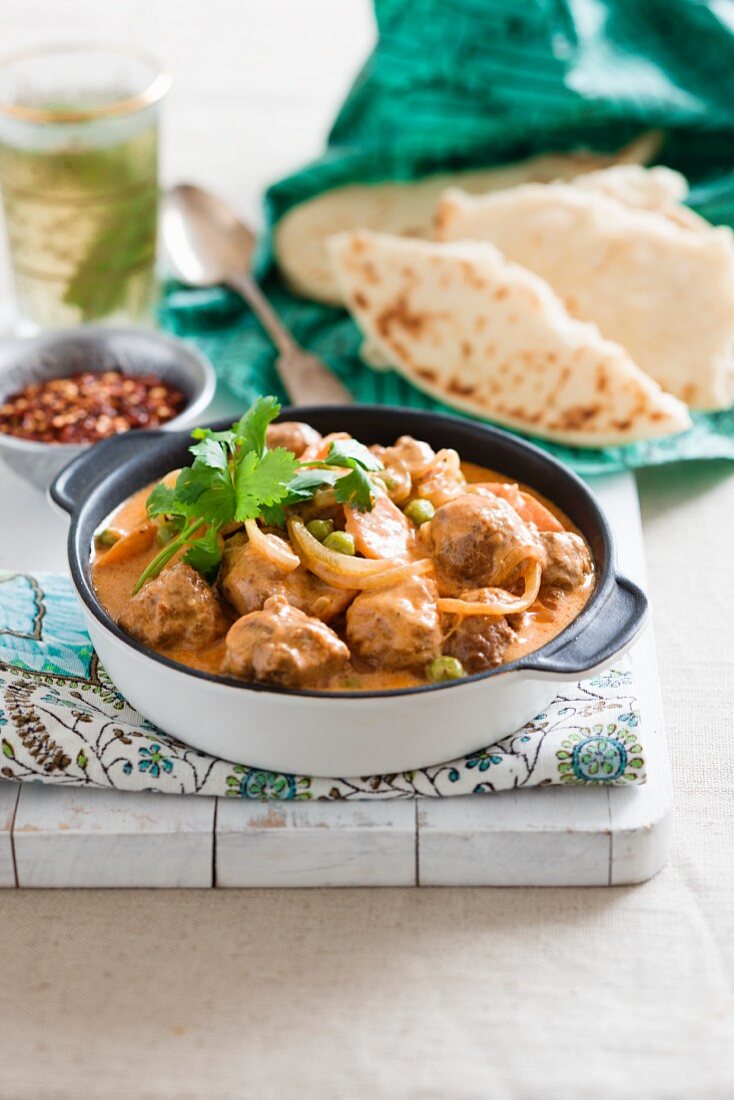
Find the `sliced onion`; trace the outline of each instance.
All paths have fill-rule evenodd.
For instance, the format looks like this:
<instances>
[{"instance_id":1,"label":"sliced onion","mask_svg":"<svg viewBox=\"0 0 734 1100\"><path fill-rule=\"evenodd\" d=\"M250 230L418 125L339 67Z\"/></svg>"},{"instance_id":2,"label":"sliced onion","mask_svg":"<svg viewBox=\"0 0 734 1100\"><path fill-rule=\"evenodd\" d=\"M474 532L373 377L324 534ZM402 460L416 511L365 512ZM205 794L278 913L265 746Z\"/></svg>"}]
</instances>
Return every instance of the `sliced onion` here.
<instances>
[{"instance_id":1,"label":"sliced onion","mask_svg":"<svg viewBox=\"0 0 734 1100\"><path fill-rule=\"evenodd\" d=\"M513 596L502 588L490 587L479 590L482 595L482 600L473 600L449 598L439 598L437 602L438 611L461 616L502 616L527 610L535 601L539 590L541 577L541 564L532 560L523 578L524 590L521 596Z\"/></svg>"},{"instance_id":2,"label":"sliced onion","mask_svg":"<svg viewBox=\"0 0 734 1100\"><path fill-rule=\"evenodd\" d=\"M304 565L319 578L335 587L343 589L370 589L388 587L410 577L431 572L433 568L430 559L408 562L398 562L388 559L368 559L349 556L327 548L308 532L302 520L297 517L291 517L288 522L289 533Z\"/></svg>"},{"instance_id":3,"label":"sliced onion","mask_svg":"<svg viewBox=\"0 0 734 1100\"><path fill-rule=\"evenodd\" d=\"M523 544L515 545L500 559L496 563L489 579L491 586L503 586L519 578L518 570L522 565L524 573L531 562L538 562L541 567L546 564L544 552L539 544L533 541Z\"/></svg>"},{"instance_id":4,"label":"sliced onion","mask_svg":"<svg viewBox=\"0 0 734 1100\"><path fill-rule=\"evenodd\" d=\"M433 572L433 566L431 561L426 558L419 561L401 564L390 563L391 567L382 572L367 577L359 581L346 581L335 578L328 582L334 587L365 590L371 590L391 587L415 576L425 575ZM317 573L323 579L327 579L322 575Z\"/></svg>"},{"instance_id":5,"label":"sliced onion","mask_svg":"<svg viewBox=\"0 0 734 1100\"><path fill-rule=\"evenodd\" d=\"M253 549L284 572L289 573L296 569L300 564L300 559L285 540L275 535L262 532L255 519L245 520L245 529Z\"/></svg>"}]
</instances>

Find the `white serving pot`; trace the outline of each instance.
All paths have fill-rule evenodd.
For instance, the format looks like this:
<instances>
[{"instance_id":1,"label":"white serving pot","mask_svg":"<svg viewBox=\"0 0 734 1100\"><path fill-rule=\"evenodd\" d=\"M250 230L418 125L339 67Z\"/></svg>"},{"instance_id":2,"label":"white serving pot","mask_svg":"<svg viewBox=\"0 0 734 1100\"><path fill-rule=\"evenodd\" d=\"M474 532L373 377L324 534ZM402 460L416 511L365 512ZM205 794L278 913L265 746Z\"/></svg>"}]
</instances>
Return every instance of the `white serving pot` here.
<instances>
[{"instance_id":1,"label":"white serving pot","mask_svg":"<svg viewBox=\"0 0 734 1100\"><path fill-rule=\"evenodd\" d=\"M503 738L540 713L556 694L559 684L608 666L628 649L642 628L647 614L647 598L637 586L616 572L612 534L602 511L586 485L565 467L534 446L503 431L459 418L414 410L371 406L284 408L280 418L304 420L324 433L344 429L366 443L390 443L404 433L424 439L435 447L454 447L464 459L498 470L510 478L527 483L561 507L588 538L597 566L597 587L580 616L546 646L507 665L458 681L408 689L359 693L300 691L238 681L189 669L151 651L121 631L102 608L91 584L90 561L93 533L108 514L129 495L187 461L188 433L157 432L124 434L88 450L57 475L50 491L52 500L70 514L69 565L92 641L112 681L135 708L166 732L211 755L272 771L321 776L366 776L412 770L460 757Z\"/></svg>"}]
</instances>

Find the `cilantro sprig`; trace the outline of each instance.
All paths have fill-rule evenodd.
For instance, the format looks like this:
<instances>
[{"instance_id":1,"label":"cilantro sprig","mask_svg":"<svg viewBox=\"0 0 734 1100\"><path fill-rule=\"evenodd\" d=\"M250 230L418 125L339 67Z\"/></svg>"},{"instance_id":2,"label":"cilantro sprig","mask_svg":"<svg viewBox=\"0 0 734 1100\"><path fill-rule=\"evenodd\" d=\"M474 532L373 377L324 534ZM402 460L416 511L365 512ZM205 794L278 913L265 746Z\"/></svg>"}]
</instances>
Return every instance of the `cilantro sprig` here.
<instances>
[{"instance_id":1,"label":"cilantro sprig","mask_svg":"<svg viewBox=\"0 0 734 1100\"><path fill-rule=\"evenodd\" d=\"M228 523L257 517L263 507L275 505L286 493L288 482L298 466L294 455L284 448L266 449L266 428L278 415L280 406L274 397L258 398L230 430L215 432L205 428L196 429L191 433L195 441L190 450L194 458L193 464L180 472L173 488L160 483L152 491L147 501L148 514L152 517L163 515L179 517L184 521L180 533L165 546L148 565L133 590L137 593L146 581L156 576L181 549L185 547L184 560L206 575L215 573L221 559L219 533Z\"/></svg>"},{"instance_id":2,"label":"cilantro sprig","mask_svg":"<svg viewBox=\"0 0 734 1100\"><path fill-rule=\"evenodd\" d=\"M287 508L310 500L319 489L333 485L336 501L367 512L374 505L374 491L370 475L382 469L382 463L362 444L352 439L332 440L325 459L300 462L286 448L267 449L266 430L281 410L275 397L259 397L230 430L217 431L199 427L192 432L193 444L189 449L195 461L180 472L174 486L156 485L146 501L149 517L166 516L177 520L181 531L151 560L132 591L136 594L147 581L155 577L185 547L184 560L203 575L214 577L221 561L221 531L227 524L260 518L270 525L283 526Z\"/></svg>"}]
</instances>

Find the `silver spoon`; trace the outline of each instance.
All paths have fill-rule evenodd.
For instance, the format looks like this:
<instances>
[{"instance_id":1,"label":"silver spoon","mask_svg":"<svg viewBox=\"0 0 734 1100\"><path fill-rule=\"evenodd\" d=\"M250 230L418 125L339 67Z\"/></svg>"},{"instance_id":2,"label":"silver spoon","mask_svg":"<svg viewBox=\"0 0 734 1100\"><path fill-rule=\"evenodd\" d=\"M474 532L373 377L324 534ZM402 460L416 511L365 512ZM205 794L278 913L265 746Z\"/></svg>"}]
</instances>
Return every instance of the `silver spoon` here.
<instances>
[{"instance_id":1,"label":"silver spoon","mask_svg":"<svg viewBox=\"0 0 734 1100\"><path fill-rule=\"evenodd\" d=\"M182 282L197 287L225 285L237 292L249 305L278 350L276 369L291 400L297 404L339 404L353 402L351 394L335 377L321 360L301 347L281 321L250 273L255 237L223 201L194 185L181 184L167 192L163 203L162 232L164 252L171 273Z\"/></svg>"}]
</instances>

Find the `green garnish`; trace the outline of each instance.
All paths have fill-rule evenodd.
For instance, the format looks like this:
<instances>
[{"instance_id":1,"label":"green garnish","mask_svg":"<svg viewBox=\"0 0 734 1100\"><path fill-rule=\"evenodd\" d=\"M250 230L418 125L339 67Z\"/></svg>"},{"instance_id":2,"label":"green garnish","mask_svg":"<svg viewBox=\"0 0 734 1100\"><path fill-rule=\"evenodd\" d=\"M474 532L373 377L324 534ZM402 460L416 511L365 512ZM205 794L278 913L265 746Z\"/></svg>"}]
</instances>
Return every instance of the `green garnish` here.
<instances>
[{"instance_id":1,"label":"green garnish","mask_svg":"<svg viewBox=\"0 0 734 1100\"><path fill-rule=\"evenodd\" d=\"M322 466L344 468L352 470L347 476L337 476L333 481L336 500L362 511L370 511L374 505L373 486L368 473L383 470L383 463L362 444L352 439L333 441Z\"/></svg>"},{"instance_id":2,"label":"green garnish","mask_svg":"<svg viewBox=\"0 0 734 1100\"><path fill-rule=\"evenodd\" d=\"M162 547L166 545L181 532L184 522L183 518L174 516L162 519L157 531L156 538L158 545Z\"/></svg>"},{"instance_id":3,"label":"green garnish","mask_svg":"<svg viewBox=\"0 0 734 1100\"><path fill-rule=\"evenodd\" d=\"M184 560L197 571L207 575L216 574L221 560L221 551L218 530L212 526L207 529L206 534L194 541L184 555Z\"/></svg>"},{"instance_id":4,"label":"green garnish","mask_svg":"<svg viewBox=\"0 0 734 1100\"><path fill-rule=\"evenodd\" d=\"M192 567L205 574L214 574L221 559L219 532L228 523L257 517L263 507L275 505L287 494L289 481L298 466L294 455L283 448L267 451L265 443L266 426L279 415L280 407L275 397L257 399L247 412L229 431L216 433L206 429L196 429L192 434L196 441L190 449L194 457L193 465L182 470L173 489L159 483L153 490L147 501L149 516L164 515L178 518L183 524L179 534L168 543L144 570L133 591L137 593L146 581L158 575L181 548L187 547L184 558Z\"/></svg>"},{"instance_id":5,"label":"green garnish","mask_svg":"<svg viewBox=\"0 0 734 1100\"><path fill-rule=\"evenodd\" d=\"M170 514L174 505L175 495L175 490L161 482L152 491L148 497L146 503L148 514L151 518L161 515Z\"/></svg>"},{"instance_id":6,"label":"green garnish","mask_svg":"<svg viewBox=\"0 0 734 1100\"><path fill-rule=\"evenodd\" d=\"M332 486L336 500L364 512L372 509L375 500L370 474L383 470L382 463L365 446L353 439L332 441L325 460L300 463L287 448L267 449L266 430L281 410L276 397L259 397L232 428L221 432L199 427L192 432L194 463L180 472L173 488L159 482L148 496L147 509L150 517L165 516L161 531L167 542L143 572L132 591L135 595L148 580L156 577L180 550L185 548L184 561L208 577L215 576L222 556L220 531L229 524L260 518L270 526L285 526L286 508L312 499L318 490Z\"/></svg>"},{"instance_id":7,"label":"green garnish","mask_svg":"<svg viewBox=\"0 0 734 1100\"><path fill-rule=\"evenodd\" d=\"M329 465L355 468L359 467L371 471L383 471L383 464L367 447L353 439L341 439L332 442L326 460Z\"/></svg>"}]
</instances>

